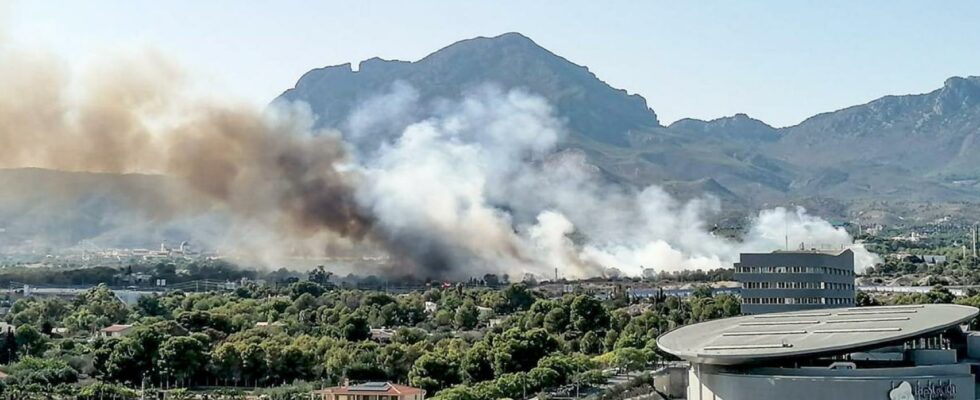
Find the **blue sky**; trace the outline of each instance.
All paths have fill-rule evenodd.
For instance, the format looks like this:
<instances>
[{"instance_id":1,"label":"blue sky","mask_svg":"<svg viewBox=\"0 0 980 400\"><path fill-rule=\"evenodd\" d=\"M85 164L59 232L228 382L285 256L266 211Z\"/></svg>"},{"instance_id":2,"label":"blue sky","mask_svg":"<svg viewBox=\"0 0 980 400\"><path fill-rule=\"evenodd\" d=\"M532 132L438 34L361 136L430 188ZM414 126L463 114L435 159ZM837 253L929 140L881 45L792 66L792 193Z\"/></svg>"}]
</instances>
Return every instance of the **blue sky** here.
<instances>
[{"instance_id":1,"label":"blue sky","mask_svg":"<svg viewBox=\"0 0 980 400\"><path fill-rule=\"evenodd\" d=\"M216 91L223 91L262 104L294 84L301 74L315 67L358 61L375 56L390 59L416 60L459 39L518 31L573 62L587 66L610 85L643 95L665 124L686 116L707 119L744 112L777 126L792 125L811 115L865 102L887 94L923 93L940 87L945 77L980 74L980 1L702 1L696 2L628 1L347 1L175 1L111 0L15 1L2 5L2 39L16 46L42 48L62 56L73 64L84 64L100 53L152 47L172 57Z\"/></svg>"}]
</instances>

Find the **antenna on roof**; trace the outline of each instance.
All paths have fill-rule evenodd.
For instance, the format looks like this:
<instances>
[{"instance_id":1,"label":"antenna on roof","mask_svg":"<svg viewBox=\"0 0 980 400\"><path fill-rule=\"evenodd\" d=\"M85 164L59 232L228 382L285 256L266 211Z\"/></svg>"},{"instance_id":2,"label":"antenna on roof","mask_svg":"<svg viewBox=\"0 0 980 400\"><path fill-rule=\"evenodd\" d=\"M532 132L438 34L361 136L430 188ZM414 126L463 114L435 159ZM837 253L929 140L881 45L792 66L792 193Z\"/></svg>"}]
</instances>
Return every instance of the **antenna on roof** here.
<instances>
[{"instance_id":1,"label":"antenna on roof","mask_svg":"<svg viewBox=\"0 0 980 400\"><path fill-rule=\"evenodd\" d=\"M787 251L791 250L789 249L788 240L788 223L784 218L784 230L785 250Z\"/></svg>"}]
</instances>

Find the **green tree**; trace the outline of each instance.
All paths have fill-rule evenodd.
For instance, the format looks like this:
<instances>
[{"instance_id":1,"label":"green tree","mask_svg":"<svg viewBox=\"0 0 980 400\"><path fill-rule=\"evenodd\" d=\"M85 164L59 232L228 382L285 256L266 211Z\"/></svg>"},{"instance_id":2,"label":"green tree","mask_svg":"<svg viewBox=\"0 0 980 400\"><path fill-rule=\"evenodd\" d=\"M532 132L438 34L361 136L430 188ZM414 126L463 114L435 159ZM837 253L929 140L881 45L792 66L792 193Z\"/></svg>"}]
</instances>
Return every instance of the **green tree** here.
<instances>
[{"instance_id":1,"label":"green tree","mask_svg":"<svg viewBox=\"0 0 980 400\"><path fill-rule=\"evenodd\" d=\"M40 357L48 348L48 339L35 328L30 325L22 325L16 329L15 338L18 347L21 351L21 355Z\"/></svg>"},{"instance_id":2,"label":"green tree","mask_svg":"<svg viewBox=\"0 0 980 400\"><path fill-rule=\"evenodd\" d=\"M489 344L485 341L481 341L476 343L467 350L462 359L462 368L464 381L468 383L474 383L492 379L494 375L492 360L492 353Z\"/></svg>"},{"instance_id":3,"label":"green tree","mask_svg":"<svg viewBox=\"0 0 980 400\"><path fill-rule=\"evenodd\" d=\"M290 284L289 290L291 298L295 299L304 294L308 294L315 298L321 296L325 291L324 287L314 281L300 281Z\"/></svg>"},{"instance_id":4,"label":"green tree","mask_svg":"<svg viewBox=\"0 0 980 400\"><path fill-rule=\"evenodd\" d=\"M161 373L169 379L172 378L181 387L191 378L195 377L203 371L207 361L206 346L197 339L187 336L170 337L163 341L159 348L159 357L158 364Z\"/></svg>"},{"instance_id":5,"label":"green tree","mask_svg":"<svg viewBox=\"0 0 980 400\"><path fill-rule=\"evenodd\" d=\"M478 322L479 312L472 300L467 300L458 308L457 308L454 320L456 329L467 330L475 328Z\"/></svg>"},{"instance_id":6,"label":"green tree","mask_svg":"<svg viewBox=\"0 0 980 400\"><path fill-rule=\"evenodd\" d=\"M162 305L158 296L152 295L154 296L142 296L137 299L136 311L143 316L169 317L169 310Z\"/></svg>"},{"instance_id":7,"label":"green tree","mask_svg":"<svg viewBox=\"0 0 980 400\"><path fill-rule=\"evenodd\" d=\"M552 334L560 334L566 330L569 322L569 315L567 310L562 307L556 307L549 311L545 316L543 325L546 330L547 331Z\"/></svg>"},{"instance_id":8,"label":"green tree","mask_svg":"<svg viewBox=\"0 0 980 400\"><path fill-rule=\"evenodd\" d=\"M593 355L601 353L603 350L603 339L594 331L589 331L583 335L579 342L579 347L580 351L586 354Z\"/></svg>"},{"instance_id":9,"label":"green tree","mask_svg":"<svg viewBox=\"0 0 980 400\"><path fill-rule=\"evenodd\" d=\"M39 386L49 390L61 384L69 384L77 382L78 378L78 372L68 365L66 361L59 359L45 358L25 357L7 369L8 377L6 382L8 386L17 386L27 388L33 385Z\"/></svg>"},{"instance_id":10,"label":"green tree","mask_svg":"<svg viewBox=\"0 0 980 400\"><path fill-rule=\"evenodd\" d=\"M459 371L459 363L448 355L437 352L427 352L415 361L409 374L409 381L412 386L423 388L428 392L433 394L442 389L454 385L459 384L462 380Z\"/></svg>"},{"instance_id":11,"label":"green tree","mask_svg":"<svg viewBox=\"0 0 980 400\"><path fill-rule=\"evenodd\" d=\"M511 313L517 311L528 310L535 301L534 295L525 283L518 283L510 285L501 292L504 301L502 305L502 310L497 310L503 313Z\"/></svg>"},{"instance_id":12,"label":"green tree","mask_svg":"<svg viewBox=\"0 0 980 400\"><path fill-rule=\"evenodd\" d=\"M366 318L363 314L357 313L356 313L345 316L341 321L342 333L343 337L350 341L359 341L368 339L370 336L370 327Z\"/></svg>"},{"instance_id":13,"label":"green tree","mask_svg":"<svg viewBox=\"0 0 980 400\"><path fill-rule=\"evenodd\" d=\"M627 347L614 350L613 356L614 362L619 369L628 375L629 372L641 370L645 367L648 361L647 355L643 350Z\"/></svg>"},{"instance_id":14,"label":"green tree","mask_svg":"<svg viewBox=\"0 0 980 400\"><path fill-rule=\"evenodd\" d=\"M571 310L571 321L573 328L582 332L586 332L605 329L609 323L609 315L598 300L590 296L581 295L576 297L572 303Z\"/></svg>"},{"instance_id":15,"label":"green tree","mask_svg":"<svg viewBox=\"0 0 980 400\"><path fill-rule=\"evenodd\" d=\"M533 384L532 384L536 389L545 388L549 388L557 386L561 377L558 372L550 368L540 367L535 367L529 371L527 375Z\"/></svg>"}]
</instances>

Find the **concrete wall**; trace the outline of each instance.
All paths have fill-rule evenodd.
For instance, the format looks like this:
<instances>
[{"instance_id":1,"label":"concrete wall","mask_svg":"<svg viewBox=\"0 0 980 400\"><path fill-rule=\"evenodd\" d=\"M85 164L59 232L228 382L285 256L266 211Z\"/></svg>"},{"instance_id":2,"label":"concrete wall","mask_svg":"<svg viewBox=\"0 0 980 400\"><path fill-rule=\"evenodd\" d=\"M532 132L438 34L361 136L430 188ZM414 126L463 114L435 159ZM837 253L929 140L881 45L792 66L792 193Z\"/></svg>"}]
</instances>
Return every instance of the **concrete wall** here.
<instances>
[{"instance_id":1,"label":"concrete wall","mask_svg":"<svg viewBox=\"0 0 980 400\"><path fill-rule=\"evenodd\" d=\"M654 387L661 393L665 395L670 399L681 399L685 397L688 384L688 368L684 367L670 366L665 373L654 377Z\"/></svg>"},{"instance_id":2,"label":"concrete wall","mask_svg":"<svg viewBox=\"0 0 980 400\"><path fill-rule=\"evenodd\" d=\"M915 395L917 390L943 390L951 396L932 398L951 400L975 400L975 388L968 364L937 366L846 370L769 368L739 371L725 370L706 365L696 365L690 368L687 400L818 400L822 399L835 400L890 400L903 391L909 391ZM914 396L918 399L924 396Z\"/></svg>"}]
</instances>

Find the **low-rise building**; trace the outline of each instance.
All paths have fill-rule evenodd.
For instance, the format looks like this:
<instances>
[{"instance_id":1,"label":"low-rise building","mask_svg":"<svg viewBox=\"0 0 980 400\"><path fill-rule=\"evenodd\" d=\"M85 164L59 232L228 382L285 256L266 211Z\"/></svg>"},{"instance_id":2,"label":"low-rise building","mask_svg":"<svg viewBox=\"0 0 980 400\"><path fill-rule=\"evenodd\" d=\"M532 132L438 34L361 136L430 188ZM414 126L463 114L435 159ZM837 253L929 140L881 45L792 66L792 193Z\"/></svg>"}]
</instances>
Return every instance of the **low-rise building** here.
<instances>
[{"instance_id":1,"label":"low-rise building","mask_svg":"<svg viewBox=\"0 0 980 400\"><path fill-rule=\"evenodd\" d=\"M681 374L670 375L675 379L656 383L657 388L677 389L686 383L688 400L884 399L901 400L976 400L976 375L980 368L980 335L967 329L980 310L974 307L946 304L928 304L812 310L744 316L709 321L673 330L659 337L656 342L659 348L690 363L686 378Z\"/></svg>"},{"instance_id":2,"label":"low-rise building","mask_svg":"<svg viewBox=\"0 0 980 400\"><path fill-rule=\"evenodd\" d=\"M924 255L920 256L924 263L931 265L939 265L947 263L947 257L943 255Z\"/></svg>"},{"instance_id":3,"label":"low-rise building","mask_svg":"<svg viewBox=\"0 0 980 400\"><path fill-rule=\"evenodd\" d=\"M133 327L133 325L119 324L114 324L99 330L99 336L104 338L113 337L121 337L126 335Z\"/></svg>"},{"instance_id":4,"label":"low-rise building","mask_svg":"<svg viewBox=\"0 0 980 400\"><path fill-rule=\"evenodd\" d=\"M371 328L370 333L371 339L378 342L385 343L391 342L394 336L396 331L394 330L382 327L383 328Z\"/></svg>"},{"instance_id":5,"label":"low-rise building","mask_svg":"<svg viewBox=\"0 0 980 400\"><path fill-rule=\"evenodd\" d=\"M391 382L369 382L361 384L339 386L316 391L314 392L312 398L318 400L423 400L425 397L425 390L408 386L390 383Z\"/></svg>"}]
</instances>

